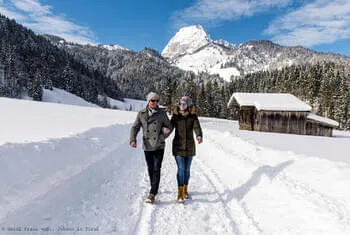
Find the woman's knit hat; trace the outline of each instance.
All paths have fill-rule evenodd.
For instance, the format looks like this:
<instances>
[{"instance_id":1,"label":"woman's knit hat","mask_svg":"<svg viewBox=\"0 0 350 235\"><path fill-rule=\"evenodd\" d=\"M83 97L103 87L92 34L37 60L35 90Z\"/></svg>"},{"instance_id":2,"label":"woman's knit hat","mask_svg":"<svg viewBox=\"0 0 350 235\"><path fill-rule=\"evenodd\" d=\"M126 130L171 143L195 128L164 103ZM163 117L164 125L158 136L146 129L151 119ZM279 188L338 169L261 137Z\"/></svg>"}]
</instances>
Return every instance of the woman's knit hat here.
<instances>
[{"instance_id":1,"label":"woman's knit hat","mask_svg":"<svg viewBox=\"0 0 350 235\"><path fill-rule=\"evenodd\" d=\"M182 97L181 97L180 101L185 102L189 108L192 104L192 99L188 96L184 96Z\"/></svg>"}]
</instances>

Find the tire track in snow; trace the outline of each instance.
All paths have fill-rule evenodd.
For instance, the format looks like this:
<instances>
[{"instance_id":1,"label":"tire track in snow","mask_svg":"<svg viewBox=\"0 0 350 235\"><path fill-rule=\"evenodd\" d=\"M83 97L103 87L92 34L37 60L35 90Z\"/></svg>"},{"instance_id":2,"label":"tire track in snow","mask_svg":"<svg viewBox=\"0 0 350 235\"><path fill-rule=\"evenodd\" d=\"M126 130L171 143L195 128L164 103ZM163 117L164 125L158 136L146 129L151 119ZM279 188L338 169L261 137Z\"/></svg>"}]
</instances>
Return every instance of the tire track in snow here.
<instances>
[{"instance_id":1,"label":"tire track in snow","mask_svg":"<svg viewBox=\"0 0 350 235\"><path fill-rule=\"evenodd\" d=\"M299 180L294 179L285 172L279 172L278 174L274 175L274 179L277 181L290 192L295 195L304 200L307 200L313 204L314 206L323 208L336 217L337 217L342 226L350 231L350 216L349 212L344 209L348 206L344 203L320 192L319 192L308 185L299 181ZM213 138L208 135L207 139L216 146L215 148L219 149L225 153L225 155L230 156L234 154L236 159L242 161L247 162L256 167L260 167L267 164L265 163L251 158L251 155L243 153L243 154L220 143ZM256 147L254 151L253 155L256 155L256 151L260 151L260 147ZM271 172L272 176L275 172ZM215 175L219 178L217 174ZM215 131L209 130L215 132Z\"/></svg>"},{"instance_id":2,"label":"tire track in snow","mask_svg":"<svg viewBox=\"0 0 350 235\"><path fill-rule=\"evenodd\" d=\"M229 205L228 205L227 201L224 197L225 192L229 191L228 187L222 182L220 178L214 170L206 165L203 161L199 160L198 169L199 167L199 172L204 172L206 173L201 173L215 190L224 209L227 217L231 220L231 227L235 234L245 234L239 230L238 225L243 223L248 225L251 230L249 230L249 234L260 234L264 232L260 227L258 223L254 218L248 211L247 207L243 204L236 202L240 206L233 208ZM233 211L240 213L239 222L235 222L234 218L236 217Z\"/></svg>"},{"instance_id":3,"label":"tire track in snow","mask_svg":"<svg viewBox=\"0 0 350 235\"><path fill-rule=\"evenodd\" d=\"M55 181L54 187L50 185L44 192L37 196L21 207L11 212L1 223L7 224L30 225L40 227L47 226L53 228L62 225L73 227L80 225L99 226L99 233L107 233L130 234L130 229L135 224L136 216L139 211L139 207L130 209L136 200L140 190L138 184L143 175L140 174L141 164L138 151L130 151L126 135L128 136L129 126L122 127L102 129L102 133L94 131L87 135L83 135L82 138L90 140L96 136L100 136L104 146L98 154L93 153L89 156L92 160L85 164L77 165L77 170L65 175L65 177ZM51 231L52 234L62 234L58 231ZM67 152L74 152L74 148ZM128 178L130 174L133 178ZM76 146L77 149L81 146ZM121 140L116 142L117 139Z\"/></svg>"},{"instance_id":4,"label":"tire track in snow","mask_svg":"<svg viewBox=\"0 0 350 235\"><path fill-rule=\"evenodd\" d=\"M139 221L133 234L241 234L228 211L219 199L220 195L210 183L207 177L202 174L200 169L197 165L197 158L194 158L190 186L190 193L192 193L192 200L187 200L182 204L176 202L177 190L176 172L177 170L176 163L171 151L171 144L167 144L164 156L159 194L157 195L155 205L141 205L142 209L140 216ZM146 191L149 185L147 172L142 183Z\"/></svg>"},{"instance_id":5,"label":"tire track in snow","mask_svg":"<svg viewBox=\"0 0 350 235\"><path fill-rule=\"evenodd\" d=\"M168 172L173 172L175 166L171 164L172 159L170 159L172 156L169 148L166 148L165 150L163 162L161 172L161 179L159 191L154 204L150 204L144 203L144 200L148 194L149 188L149 178L147 170L145 172L144 178L141 185L146 193L140 198L142 210L142 213L140 214L139 221L133 234L170 234L175 232L183 235L187 229L184 229L181 223L176 223L176 220L174 220L181 212L181 206L183 210L183 205L177 204L174 197L175 193L175 188L171 187L174 191L168 190L166 188L173 184L176 179L171 177L172 174ZM168 218L170 217L174 219ZM162 229L159 231L157 230Z\"/></svg>"},{"instance_id":6,"label":"tire track in snow","mask_svg":"<svg viewBox=\"0 0 350 235\"><path fill-rule=\"evenodd\" d=\"M109 155L113 152L117 151L124 143L124 141L118 142L107 148L101 149L101 152L87 157L91 159L91 160L81 165L70 166L64 169L62 169L47 177L37 184L33 185L29 188L24 189L19 196L15 196L20 198L15 200L11 198L6 200L11 201L16 201L16 205L12 205L9 209L3 211L0 217L0 221L5 218L11 214L15 214L16 212L21 210L32 203L32 202L45 195L50 194L50 192L55 190L62 185L69 183L73 178L77 177L92 168L96 164L98 164L103 161ZM88 139L90 138L85 137L82 137ZM30 145L36 145L34 144L27 144ZM90 139L92 140L94 141L91 137ZM66 141L65 139L62 140Z\"/></svg>"},{"instance_id":7,"label":"tire track in snow","mask_svg":"<svg viewBox=\"0 0 350 235\"><path fill-rule=\"evenodd\" d=\"M137 205L141 208L139 214L138 213L138 218L134 227L132 234L152 234L153 227L152 229L155 207L154 209L155 205L147 204L144 201L147 195L146 193L141 193L142 197L140 197L139 196ZM148 173L146 168L142 180L140 183L140 187L146 192L148 188L147 186L149 185L148 178Z\"/></svg>"}]
</instances>

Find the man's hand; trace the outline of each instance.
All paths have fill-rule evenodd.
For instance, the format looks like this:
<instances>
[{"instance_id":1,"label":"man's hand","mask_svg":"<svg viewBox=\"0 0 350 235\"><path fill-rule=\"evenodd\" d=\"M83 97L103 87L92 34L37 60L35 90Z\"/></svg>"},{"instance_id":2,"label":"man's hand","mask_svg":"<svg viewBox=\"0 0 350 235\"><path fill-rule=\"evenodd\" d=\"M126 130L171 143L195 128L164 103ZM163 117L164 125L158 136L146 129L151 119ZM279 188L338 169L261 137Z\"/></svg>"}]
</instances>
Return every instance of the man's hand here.
<instances>
[{"instance_id":1,"label":"man's hand","mask_svg":"<svg viewBox=\"0 0 350 235\"><path fill-rule=\"evenodd\" d=\"M197 140L198 144L201 144L203 141L201 137L199 136L198 135Z\"/></svg>"},{"instance_id":2,"label":"man's hand","mask_svg":"<svg viewBox=\"0 0 350 235\"><path fill-rule=\"evenodd\" d=\"M136 148L137 146L136 142L134 141L133 140L130 144L131 147Z\"/></svg>"}]
</instances>

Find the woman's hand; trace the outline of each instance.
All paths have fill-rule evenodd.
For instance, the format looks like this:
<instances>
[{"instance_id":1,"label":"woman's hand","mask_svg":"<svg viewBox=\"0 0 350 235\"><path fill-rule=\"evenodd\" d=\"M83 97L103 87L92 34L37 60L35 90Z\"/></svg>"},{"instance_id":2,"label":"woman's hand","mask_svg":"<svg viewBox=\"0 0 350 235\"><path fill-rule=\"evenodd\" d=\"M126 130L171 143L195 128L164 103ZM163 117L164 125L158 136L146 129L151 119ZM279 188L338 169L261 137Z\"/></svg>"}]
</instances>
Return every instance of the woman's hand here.
<instances>
[{"instance_id":1,"label":"woman's hand","mask_svg":"<svg viewBox=\"0 0 350 235\"><path fill-rule=\"evenodd\" d=\"M170 130L168 128L164 127L162 129L164 135L168 135L170 132Z\"/></svg>"}]
</instances>

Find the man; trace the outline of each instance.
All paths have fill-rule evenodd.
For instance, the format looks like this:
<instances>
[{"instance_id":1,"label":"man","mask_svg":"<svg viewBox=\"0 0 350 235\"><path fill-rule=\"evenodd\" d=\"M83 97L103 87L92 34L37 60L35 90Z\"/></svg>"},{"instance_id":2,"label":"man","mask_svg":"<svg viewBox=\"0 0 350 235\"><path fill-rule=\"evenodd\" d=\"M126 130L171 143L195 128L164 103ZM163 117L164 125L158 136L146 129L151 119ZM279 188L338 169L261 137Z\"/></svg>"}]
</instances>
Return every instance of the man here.
<instances>
[{"instance_id":1,"label":"man","mask_svg":"<svg viewBox=\"0 0 350 235\"><path fill-rule=\"evenodd\" d=\"M159 95L151 91L147 96L147 107L140 111L137 116L135 121L132 126L131 130L130 139L130 143L131 147L136 148L137 144L136 138L141 126L143 131L143 148L147 165L151 188L148 196L145 202L149 203L153 203L158 192L159 185L160 181L161 171L161 167L163 159L165 144L165 139L169 134L172 127L169 119L164 109L159 108Z\"/></svg>"}]
</instances>

